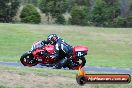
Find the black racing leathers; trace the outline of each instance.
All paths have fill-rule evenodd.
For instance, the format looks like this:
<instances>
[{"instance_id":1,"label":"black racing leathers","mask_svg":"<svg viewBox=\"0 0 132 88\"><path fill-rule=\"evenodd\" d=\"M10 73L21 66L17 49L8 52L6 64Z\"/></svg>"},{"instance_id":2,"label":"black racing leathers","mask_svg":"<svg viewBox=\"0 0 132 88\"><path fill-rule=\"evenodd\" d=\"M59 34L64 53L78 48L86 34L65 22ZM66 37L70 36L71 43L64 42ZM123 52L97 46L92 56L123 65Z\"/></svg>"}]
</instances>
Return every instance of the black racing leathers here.
<instances>
[{"instance_id":1,"label":"black racing leathers","mask_svg":"<svg viewBox=\"0 0 132 88\"><path fill-rule=\"evenodd\" d=\"M72 46L71 46L64 41L63 39L59 38L56 43L55 46L55 57L53 58L60 60L59 63L56 65L56 68L60 68L64 66L68 59L70 59L70 58L72 54ZM59 59L63 59L61 60Z\"/></svg>"}]
</instances>

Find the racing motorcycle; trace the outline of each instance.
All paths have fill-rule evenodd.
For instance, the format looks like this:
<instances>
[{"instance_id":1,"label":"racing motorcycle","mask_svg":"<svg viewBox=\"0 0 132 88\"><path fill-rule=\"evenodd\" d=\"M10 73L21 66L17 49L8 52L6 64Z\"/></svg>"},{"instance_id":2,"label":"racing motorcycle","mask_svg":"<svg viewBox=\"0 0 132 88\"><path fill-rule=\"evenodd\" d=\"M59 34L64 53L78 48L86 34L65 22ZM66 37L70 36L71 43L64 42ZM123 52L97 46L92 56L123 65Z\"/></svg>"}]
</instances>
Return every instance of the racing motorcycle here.
<instances>
[{"instance_id":1,"label":"racing motorcycle","mask_svg":"<svg viewBox=\"0 0 132 88\"><path fill-rule=\"evenodd\" d=\"M51 58L52 55L54 55L54 45L46 45L40 48L34 49L31 51L29 51L25 53L21 56L20 61L24 66L28 66L30 67L34 66L38 64L43 64L43 66L52 67L53 67L60 61L58 61L55 59ZM85 56L87 55L88 49L86 46L76 46L71 49L73 49L71 57L71 59L68 59L66 63L63 67L63 68L67 68L66 67L73 70L78 70L80 66L81 67L85 66L86 61ZM60 60L64 58L60 57L59 60ZM64 55L59 55L62 56Z\"/></svg>"}]
</instances>

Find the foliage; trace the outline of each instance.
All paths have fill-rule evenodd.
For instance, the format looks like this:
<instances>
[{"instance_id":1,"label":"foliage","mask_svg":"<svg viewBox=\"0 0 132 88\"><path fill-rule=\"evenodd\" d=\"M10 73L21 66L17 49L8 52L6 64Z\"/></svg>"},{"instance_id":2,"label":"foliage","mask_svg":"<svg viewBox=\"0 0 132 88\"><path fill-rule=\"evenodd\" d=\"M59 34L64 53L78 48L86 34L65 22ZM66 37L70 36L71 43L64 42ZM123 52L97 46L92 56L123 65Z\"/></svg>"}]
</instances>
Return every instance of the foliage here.
<instances>
[{"instance_id":1,"label":"foliage","mask_svg":"<svg viewBox=\"0 0 132 88\"><path fill-rule=\"evenodd\" d=\"M19 8L20 4L25 6L26 5L31 4L35 6L41 10L41 12L45 14L48 22L51 21L52 23L54 22L58 24L65 24L68 19L71 24L82 25L90 25L99 26L112 27L122 25L121 27L125 26L123 27L131 27L131 23L132 23L130 19L131 19L132 9L132 1L130 0L122 1L124 0L0 0L0 22L11 22L15 21L14 16L18 17L17 14L18 16L17 12ZM39 23L40 19L40 18L39 14L37 17L33 15L30 14L28 17L24 18L22 18L22 21L27 23ZM38 22L33 22L32 18L38 20ZM27 11L27 15L28 14L33 11L31 10L32 11ZM121 17L123 13L126 14L124 17ZM123 25L123 20L126 21L126 24L124 24ZM126 7L127 9L128 10L124 11ZM68 16L65 15L68 14ZM18 12L19 13L20 11Z\"/></svg>"},{"instance_id":2,"label":"foliage","mask_svg":"<svg viewBox=\"0 0 132 88\"><path fill-rule=\"evenodd\" d=\"M85 6L82 6L78 7L80 6L76 6L72 8L71 13L71 18L69 19L71 23L71 24L78 25L87 25L88 19L87 21L88 17L87 14L88 16L87 9Z\"/></svg>"},{"instance_id":3,"label":"foliage","mask_svg":"<svg viewBox=\"0 0 132 88\"><path fill-rule=\"evenodd\" d=\"M89 6L90 5L90 1L92 0L74 0L74 2L78 5L82 5Z\"/></svg>"},{"instance_id":4,"label":"foliage","mask_svg":"<svg viewBox=\"0 0 132 88\"><path fill-rule=\"evenodd\" d=\"M32 4L36 6L38 6L40 0L21 0L21 3L24 5L28 4Z\"/></svg>"},{"instance_id":5,"label":"foliage","mask_svg":"<svg viewBox=\"0 0 132 88\"><path fill-rule=\"evenodd\" d=\"M48 16L50 16L55 19L57 20L55 21L59 20L60 15L62 18L62 14L66 12L67 8L67 4L66 0L41 0L39 7L43 13L44 13Z\"/></svg>"},{"instance_id":6,"label":"foliage","mask_svg":"<svg viewBox=\"0 0 132 88\"><path fill-rule=\"evenodd\" d=\"M127 17L123 17L119 16L116 18L114 20L113 26L116 27L132 27L132 15L130 13Z\"/></svg>"},{"instance_id":7,"label":"foliage","mask_svg":"<svg viewBox=\"0 0 132 88\"><path fill-rule=\"evenodd\" d=\"M57 24L65 24L65 19L63 15L58 15L55 21Z\"/></svg>"},{"instance_id":8,"label":"foliage","mask_svg":"<svg viewBox=\"0 0 132 88\"><path fill-rule=\"evenodd\" d=\"M132 14L129 14L127 17L127 27L132 27Z\"/></svg>"},{"instance_id":9,"label":"foliage","mask_svg":"<svg viewBox=\"0 0 132 88\"><path fill-rule=\"evenodd\" d=\"M31 3L36 6L38 6L38 0L31 0Z\"/></svg>"},{"instance_id":10,"label":"foliage","mask_svg":"<svg viewBox=\"0 0 132 88\"><path fill-rule=\"evenodd\" d=\"M96 4L92 12L91 21L95 23L96 26L106 26L104 25L108 26L106 25L113 21L113 19L117 17L118 16L120 12L119 5L117 0L113 0L115 1L113 2L106 0L96 0Z\"/></svg>"},{"instance_id":11,"label":"foliage","mask_svg":"<svg viewBox=\"0 0 132 88\"><path fill-rule=\"evenodd\" d=\"M72 9L73 8L83 6L81 7L85 6L85 8L89 14L90 10L91 12L92 2L94 0L67 0L68 6L68 12L70 13ZM87 14L88 16L90 15L88 14Z\"/></svg>"},{"instance_id":12,"label":"foliage","mask_svg":"<svg viewBox=\"0 0 132 88\"><path fill-rule=\"evenodd\" d=\"M39 14L34 6L30 4L29 4L25 6L22 11L20 17L21 18L21 22L28 23L36 23L37 24L41 22L41 19L40 14Z\"/></svg>"},{"instance_id":13,"label":"foliage","mask_svg":"<svg viewBox=\"0 0 132 88\"><path fill-rule=\"evenodd\" d=\"M118 17L114 19L114 26L117 27L126 27L127 26L127 22L126 18L119 16Z\"/></svg>"},{"instance_id":14,"label":"foliage","mask_svg":"<svg viewBox=\"0 0 132 88\"><path fill-rule=\"evenodd\" d=\"M48 0L40 0L39 7L39 8L43 13L47 13L48 12L47 1Z\"/></svg>"},{"instance_id":15,"label":"foliage","mask_svg":"<svg viewBox=\"0 0 132 88\"><path fill-rule=\"evenodd\" d=\"M7 22L5 23L13 22L13 18L16 14L20 4L19 0L4 0L0 1L0 22Z\"/></svg>"},{"instance_id":16,"label":"foliage","mask_svg":"<svg viewBox=\"0 0 132 88\"><path fill-rule=\"evenodd\" d=\"M130 9L131 11L132 9L132 0L129 5Z\"/></svg>"}]
</instances>

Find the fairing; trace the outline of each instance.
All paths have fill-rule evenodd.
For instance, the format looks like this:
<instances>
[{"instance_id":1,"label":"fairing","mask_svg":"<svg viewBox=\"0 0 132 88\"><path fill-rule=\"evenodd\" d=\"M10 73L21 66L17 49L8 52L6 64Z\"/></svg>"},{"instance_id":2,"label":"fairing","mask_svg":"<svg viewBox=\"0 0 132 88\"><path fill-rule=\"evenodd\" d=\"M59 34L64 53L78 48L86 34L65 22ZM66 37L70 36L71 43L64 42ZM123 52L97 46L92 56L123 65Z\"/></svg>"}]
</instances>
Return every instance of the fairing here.
<instances>
[{"instance_id":1,"label":"fairing","mask_svg":"<svg viewBox=\"0 0 132 88\"><path fill-rule=\"evenodd\" d=\"M73 48L75 52L82 51L88 52L86 51L88 51L88 47L84 46L76 46Z\"/></svg>"},{"instance_id":2,"label":"fairing","mask_svg":"<svg viewBox=\"0 0 132 88\"><path fill-rule=\"evenodd\" d=\"M52 45L46 45L45 48L46 51L51 54L54 54L54 46Z\"/></svg>"}]
</instances>

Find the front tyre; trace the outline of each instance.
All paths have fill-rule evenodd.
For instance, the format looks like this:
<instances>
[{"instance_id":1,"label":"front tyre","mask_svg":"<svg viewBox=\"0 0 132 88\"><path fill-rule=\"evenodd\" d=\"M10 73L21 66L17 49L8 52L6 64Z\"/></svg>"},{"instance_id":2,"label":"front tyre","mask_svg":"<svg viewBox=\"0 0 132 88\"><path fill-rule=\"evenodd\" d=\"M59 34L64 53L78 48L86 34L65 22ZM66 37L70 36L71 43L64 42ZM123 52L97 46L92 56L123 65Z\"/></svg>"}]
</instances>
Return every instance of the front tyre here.
<instances>
[{"instance_id":1,"label":"front tyre","mask_svg":"<svg viewBox=\"0 0 132 88\"><path fill-rule=\"evenodd\" d=\"M80 68L84 67L86 63L86 61L85 57L81 57L83 58L77 58L80 59L76 62L74 62L75 65L67 67L70 69L74 70L78 70Z\"/></svg>"},{"instance_id":2,"label":"front tyre","mask_svg":"<svg viewBox=\"0 0 132 88\"><path fill-rule=\"evenodd\" d=\"M34 59L34 56L30 53L24 53L21 57L20 59L21 63L25 66L29 66L30 67L34 66L38 64L38 61Z\"/></svg>"}]
</instances>

